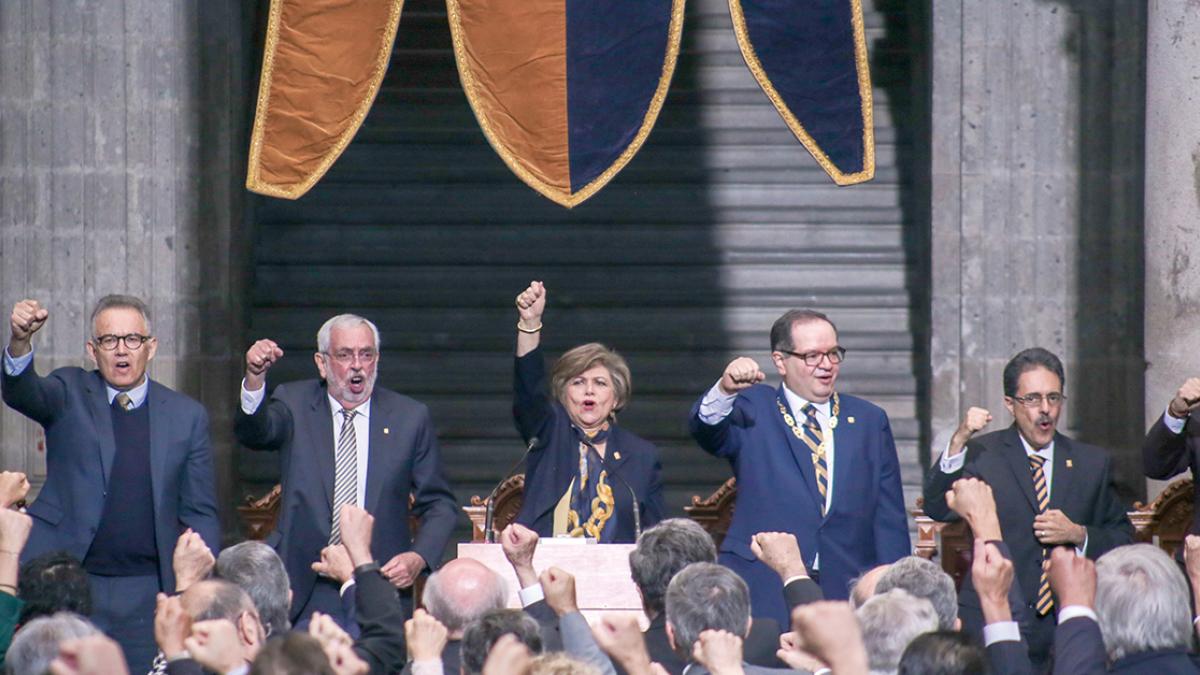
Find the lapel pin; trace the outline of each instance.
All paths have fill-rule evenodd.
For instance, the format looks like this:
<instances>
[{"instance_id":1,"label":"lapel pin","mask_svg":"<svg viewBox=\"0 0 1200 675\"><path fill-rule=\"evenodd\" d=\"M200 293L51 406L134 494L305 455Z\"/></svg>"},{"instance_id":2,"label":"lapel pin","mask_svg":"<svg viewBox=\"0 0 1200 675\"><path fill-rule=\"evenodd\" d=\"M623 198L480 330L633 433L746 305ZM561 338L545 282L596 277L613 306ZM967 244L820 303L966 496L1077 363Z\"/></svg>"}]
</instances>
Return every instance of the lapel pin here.
<instances>
[{"instance_id":1,"label":"lapel pin","mask_svg":"<svg viewBox=\"0 0 1200 675\"><path fill-rule=\"evenodd\" d=\"M855 417L851 416L850 415L847 419L848 423L853 424L855 423Z\"/></svg>"},{"instance_id":2,"label":"lapel pin","mask_svg":"<svg viewBox=\"0 0 1200 675\"><path fill-rule=\"evenodd\" d=\"M383 432L385 435L389 434L389 428L385 427L383 428Z\"/></svg>"},{"instance_id":3,"label":"lapel pin","mask_svg":"<svg viewBox=\"0 0 1200 675\"><path fill-rule=\"evenodd\" d=\"M1065 463L1065 464L1067 468L1071 468L1073 467L1073 463L1071 459L1067 459Z\"/></svg>"},{"instance_id":4,"label":"lapel pin","mask_svg":"<svg viewBox=\"0 0 1200 675\"><path fill-rule=\"evenodd\" d=\"M615 451L617 452L614 452L614 459L616 460L620 460L621 458L620 452L619 451Z\"/></svg>"}]
</instances>

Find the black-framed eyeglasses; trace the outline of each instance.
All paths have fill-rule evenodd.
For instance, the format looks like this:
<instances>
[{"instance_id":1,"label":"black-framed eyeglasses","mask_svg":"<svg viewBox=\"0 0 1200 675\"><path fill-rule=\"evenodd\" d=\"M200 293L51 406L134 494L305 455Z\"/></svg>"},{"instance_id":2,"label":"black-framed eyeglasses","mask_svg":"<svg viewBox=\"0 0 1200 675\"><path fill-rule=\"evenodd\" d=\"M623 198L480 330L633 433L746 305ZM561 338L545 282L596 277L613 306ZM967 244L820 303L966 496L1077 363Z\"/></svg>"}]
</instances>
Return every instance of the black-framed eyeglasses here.
<instances>
[{"instance_id":1,"label":"black-framed eyeglasses","mask_svg":"<svg viewBox=\"0 0 1200 675\"><path fill-rule=\"evenodd\" d=\"M133 333L130 334L122 335L107 334L99 336L93 338L92 342L101 349L107 351L112 351L116 349L119 342L123 342L126 348L130 350L139 350L143 344L152 339L152 336Z\"/></svg>"},{"instance_id":2,"label":"black-framed eyeglasses","mask_svg":"<svg viewBox=\"0 0 1200 675\"><path fill-rule=\"evenodd\" d=\"M780 349L779 352L801 359L808 366L813 367L818 366L823 360L827 358L831 364L837 364L843 362L847 350L840 346L825 352L816 351L812 352L799 353L788 350Z\"/></svg>"},{"instance_id":3,"label":"black-framed eyeglasses","mask_svg":"<svg viewBox=\"0 0 1200 675\"><path fill-rule=\"evenodd\" d=\"M364 349L357 352L349 349L346 349L331 353L326 352L325 355L342 365L351 365L356 359L364 365L369 365L375 362L378 357L378 352L373 349Z\"/></svg>"},{"instance_id":4,"label":"black-framed eyeglasses","mask_svg":"<svg viewBox=\"0 0 1200 675\"><path fill-rule=\"evenodd\" d=\"M1066 396L1057 392L1044 395L1038 393L1034 393L1023 396L1014 396L1010 398L1015 401L1028 408L1036 408L1041 406L1044 400L1052 406L1056 406L1060 405L1066 400Z\"/></svg>"}]
</instances>

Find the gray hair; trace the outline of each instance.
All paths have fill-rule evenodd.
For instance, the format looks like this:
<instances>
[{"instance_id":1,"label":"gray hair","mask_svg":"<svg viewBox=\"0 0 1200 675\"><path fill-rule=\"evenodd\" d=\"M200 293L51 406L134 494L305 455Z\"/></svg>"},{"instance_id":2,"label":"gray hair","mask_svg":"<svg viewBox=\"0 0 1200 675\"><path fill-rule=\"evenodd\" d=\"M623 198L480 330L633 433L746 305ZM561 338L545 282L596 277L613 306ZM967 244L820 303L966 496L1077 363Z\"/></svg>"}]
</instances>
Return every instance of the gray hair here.
<instances>
[{"instance_id":1,"label":"gray hair","mask_svg":"<svg viewBox=\"0 0 1200 675\"><path fill-rule=\"evenodd\" d=\"M505 608L508 590L506 581L490 569L469 558L452 561L430 576L426 582L421 599L427 611L447 628L451 634L462 631L467 625L490 610Z\"/></svg>"},{"instance_id":2,"label":"gray hair","mask_svg":"<svg viewBox=\"0 0 1200 675\"><path fill-rule=\"evenodd\" d=\"M694 644L703 630L724 630L744 638L749 631L750 613L749 591L746 583L733 571L713 563L699 562L688 565L671 580L665 596L666 620L673 628L676 653L686 661L691 661Z\"/></svg>"},{"instance_id":3,"label":"gray hair","mask_svg":"<svg viewBox=\"0 0 1200 675\"><path fill-rule=\"evenodd\" d=\"M904 590L897 588L883 593L878 593L866 601L855 613L859 621L872 675L883 673L896 674L902 656L909 643L918 636L938 629L938 616L929 600L916 597Z\"/></svg>"},{"instance_id":4,"label":"gray hair","mask_svg":"<svg viewBox=\"0 0 1200 675\"><path fill-rule=\"evenodd\" d=\"M22 626L16 633L5 656L5 668L8 675L41 675L48 672L50 664L58 655L61 643L67 640L100 634L100 630L80 616L67 612L59 612L49 616L39 617Z\"/></svg>"},{"instance_id":5,"label":"gray hair","mask_svg":"<svg viewBox=\"0 0 1200 675\"><path fill-rule=\"evenodd\" d=\"M1116 660L1128 655L1151 650L1190 649L1192 637L1191 611L1187 583L1177 564L1162 550L1150 544L1133 544L1116 548L1099 558L1096 565L1097 581L1095 604L1100 628L1110 660Z\"/></svg>"},{"instance_id":6,"label":"gray hair","mask_svg":"<svg viewBox=\"0 0 1200 675\"><path fill-rule=\"evenodd\" d=\"M246 611L256 611L252 599L241 587L229 581L217 579L210 579L198 583L189 588L186 593L194 593L207 600L207 604L197 610L192 617L193 621L201 621L221 619L232 621L236 624L241 614Z\"/></svg>"},{"instance_id":7,"label":"gray hair","mask_svg":"<svg viewBox=\"0 0 1200 675\"><path fill-rule=\"evenodd\" d=\"M521 610L509 609L497 609L488 611L466 626L460 645L461 665L462 671L471 675L481 673L488 654L497 640L504 635L511 634L524 644L536 655L542 652L541 630L537 621Z\"/></svg>"},{"instance_id":8,"label":"gray hair","mask_svg":"<svg viewBox=\"0 0 1200 675\"><path fill-rule=\"evenodd\" d=\"M664 610L664 598L670 581L680 570L695 562L716 562L717 552L712 537L697 523L689 518L671 518L660 522L641 534L634 549L629 555L631 575L642 596L644 608L650 613L658 614Z\"/></svg>"},{"instance_id":9,"label":"gray hair","mask_svg":"<svg viewBox=\"0 0 1200 675\"><path fill-rule=\"evenodd\" d=\"M94 330L95 321L99 314L105 310L118 308L135 310L141 314L146 326L146 333L152 335L151 326L151 315L147 304L135 296L119 294L109 294L99 299L94 306L90 316L90 330Z\"/></svg>"},{"instance_id":10,"label":"gray hair","mask_svg":"<svg viewBox=\"0 0 1200 675\"><path fill-rule=\"evenodd\" d=\"M249 596L258 612L261 622L268 635L282 635L291 629L290 620L289 577L282 561L274 549L260 541L246 541L224 549L216 560L216 575L241 587Z\"/></svg>"},{"instance_id":11,"label":"gray hair","mask_svg":"<svg viewBox=\"0 0 1200 675\"><path fill-rule=\"evenodd\" d=\"M330 347L331 333L334 328L349 328L364 324L370 328L374 337L375 348L378 352L381 347L381 342L379 330L374 323L367 319L358 315L346 313L334 316L326 321L320 328L317 335L317 351L323 354L327 354Z\"/></svg>"},{"instance_id":12,"label":"gray hair","mask_svg":"<svg viewBox=\"0 0 1200 675\"><path fill-rule=\"evenodd\" d=\"M940 630L954 630L957 617L957 595L953 579L938 565L928 560L915 556L908 556L893 563L877 582L875 593L880 594L895 588L900 588L919 598L923 598L931 602L938 616Z\"/></svg>"}]
</instances>

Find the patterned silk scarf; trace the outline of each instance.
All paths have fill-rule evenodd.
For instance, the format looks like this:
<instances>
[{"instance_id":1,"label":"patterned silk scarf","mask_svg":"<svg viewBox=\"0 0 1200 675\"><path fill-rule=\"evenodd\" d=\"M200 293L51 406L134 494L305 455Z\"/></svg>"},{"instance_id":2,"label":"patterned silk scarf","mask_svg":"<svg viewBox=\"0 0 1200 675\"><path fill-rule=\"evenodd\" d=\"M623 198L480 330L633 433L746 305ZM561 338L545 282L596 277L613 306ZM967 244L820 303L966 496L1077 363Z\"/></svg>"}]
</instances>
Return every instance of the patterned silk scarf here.
<instances>
[{"instance_id":1,"label":"patterned silk scarf","mask_svg":"<svg viewBox=\"0 0 1200 675\"><path fill-rule=\"evenodd\" d=\"M609 436L609 428L602 429L590 437L577 427L572 426L579 441L579 464L578 473L571 485L569 499L570 509L567 515L567 535L594 538L603 543L609 543L615 539L616 527L615 502L612 489L608 482L608 477L595 446L606 441Z\"/></svg>"}]
</instances>

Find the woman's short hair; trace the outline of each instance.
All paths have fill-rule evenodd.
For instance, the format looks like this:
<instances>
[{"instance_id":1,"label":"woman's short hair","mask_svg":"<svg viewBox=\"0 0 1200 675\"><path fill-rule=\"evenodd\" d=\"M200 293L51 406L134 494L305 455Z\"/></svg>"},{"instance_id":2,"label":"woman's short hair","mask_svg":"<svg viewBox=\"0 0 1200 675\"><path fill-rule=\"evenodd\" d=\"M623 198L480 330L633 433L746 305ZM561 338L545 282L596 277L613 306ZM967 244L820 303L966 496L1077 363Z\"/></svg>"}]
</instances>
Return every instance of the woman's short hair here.
<instances>
[{"instance_id":1,"label":"woman's short hair","mask_svg":"<svg viewBox=\"0 0 1200 675\"><path fill-rule=\"evenodd\" d=\"M565 402L566 389L570 380L595 366L603 366L608 370L611 376L615 401L613 413L619 412L628 402L632 394L631 377L629 367L622 356L600 343L587 343L571 349L563 354L554 365L551 374L551 388L554 395L560 402Z\"/></svg>"}]
</instances>

